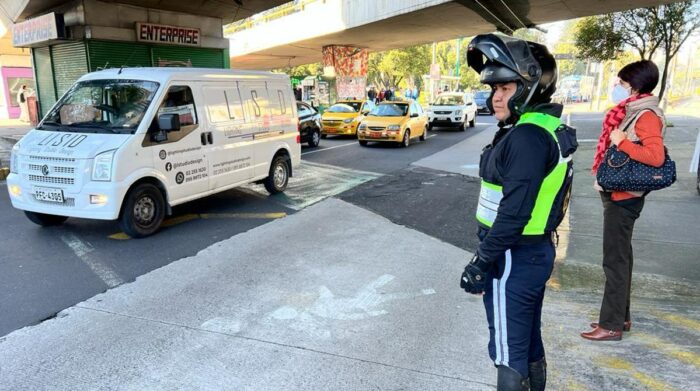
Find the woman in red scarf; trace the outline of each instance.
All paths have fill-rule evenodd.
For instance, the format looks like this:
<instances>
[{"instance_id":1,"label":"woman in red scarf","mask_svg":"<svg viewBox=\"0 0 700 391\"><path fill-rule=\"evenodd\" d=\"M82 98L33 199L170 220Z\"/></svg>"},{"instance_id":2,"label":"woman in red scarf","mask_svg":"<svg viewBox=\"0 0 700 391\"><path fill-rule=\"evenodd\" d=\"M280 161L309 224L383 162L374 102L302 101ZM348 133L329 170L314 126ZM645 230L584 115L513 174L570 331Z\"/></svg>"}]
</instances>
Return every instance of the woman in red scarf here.
<instances>
[{"instance_id":1,"label":"woman in red scarf","mask_svg":"<svg viewBox=\"0 0 700 391\"><path fill-rule=\"evenodd\" d=\"M605 152L613 143L632 159L650 165L658 167L663 166L664 158L663 132L665 128L663 113L659 107L659 98L650 94L656 86L659 78L658 68L652 61L643 60L629 64L622 68L618 74L620 82L613 92L613 99L620 102L605 115L592 170L593 176L604 158ZM593 330L581 333L582 338L598 341L621 340L623 331L629 331L631 326L630 313L630 296L633 261L631 240L635 221L639 217L644 205L644 194L639 192L606 192L595 182L594 187L600 192L604 208L603 235L603 266L606 278L605 289L598 322L590 324Z\"/></svg>"}]
</instances>

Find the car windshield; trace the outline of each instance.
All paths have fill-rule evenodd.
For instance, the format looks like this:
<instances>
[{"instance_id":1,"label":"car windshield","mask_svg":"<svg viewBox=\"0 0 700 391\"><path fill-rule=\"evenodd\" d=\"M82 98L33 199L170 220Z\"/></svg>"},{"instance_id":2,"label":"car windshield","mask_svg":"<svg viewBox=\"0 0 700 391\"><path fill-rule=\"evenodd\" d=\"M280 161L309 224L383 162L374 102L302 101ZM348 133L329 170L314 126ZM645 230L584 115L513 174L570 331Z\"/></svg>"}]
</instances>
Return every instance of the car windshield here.
<instances>
[{"instance_id":1,"label":"car windshield","mask_svg":"<svg viewBox=\"0 0 700 391\"><path fill-rule=\"evenodd\" d=\"M464 101L463 96L459 95L442 95L437 98L433 104L434 105L463 105Z\"/></svg>"},{"instance_id":2,"label":"car windshield","mask_svg":"<svg viewBox=\"0 0 700 391\"><path fill-rule=\"evenodd\" d=\"M38 129L56 131L86 131L98 133L133 133L141 122L159 86L157 82L134 80L90 80L76 83L64 96L45 117Z\"/></svg>"},{"instance_id":3,"label":"car windshield","mask_svg":"<svg viewBox=\"0 0 700 391\"><path fill-rule=\"evenodd\" d=\"M475 99L487 99L490 94L490 91L479 91L475 93Z\"/></svg>"},{"instance_id":4,"label":"car windshield","mask_svg":"<svg viewBox=\"0 0 700 391\"><path fill-rule=\"evenodd\" d=\"M340 103L332 106L328 109L326 110L327 112L336 113L354 113L359 111L359 105L357 110L353 107L348 104L344 103L340 104Z\"/></svg>"},{"instance_id":5,"label":"car windshield","mask_svg":"<svg viewBox=\"0 0 700 391\"><path fill-rule=\"evenodd\" d=\"M370 111L369 116L394 117L398 117L405 116L408 111L408 104L380 104Z\"/></svg>"},{"instance_id":6,"label":"car windshield","mask_svg":"<svg viewBox=\"0 0 700 391\"><path fill-rule=\"evenodd\" d=\"M342 104L350 106L354 109L355 112L359 112L361 108L362 104L362 102L357 102L341 101L343 102L338 102L338 104Z\"/></svg>"}]
</instances>

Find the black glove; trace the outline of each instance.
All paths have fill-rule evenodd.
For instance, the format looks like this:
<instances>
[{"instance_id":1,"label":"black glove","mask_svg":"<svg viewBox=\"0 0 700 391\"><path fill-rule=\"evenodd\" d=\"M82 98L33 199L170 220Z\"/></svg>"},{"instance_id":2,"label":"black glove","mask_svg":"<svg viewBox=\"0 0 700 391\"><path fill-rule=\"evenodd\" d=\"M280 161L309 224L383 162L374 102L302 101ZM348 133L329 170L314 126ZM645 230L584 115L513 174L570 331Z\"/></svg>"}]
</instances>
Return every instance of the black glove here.
<instances>
[{"instance_id":1,"label":"black glove","mask_svg":"<svg viewBox=\"0 0 700 391\"><path fill-rule=\"evenodd\" d=\"M477 254L475 254L471 261L465 268L461 276L460 287L465 290L465 292L473 294L481 294L485 291L485 287L487 274L491 267L491 263L484 260Z\"/></svg>"}]
</instances>

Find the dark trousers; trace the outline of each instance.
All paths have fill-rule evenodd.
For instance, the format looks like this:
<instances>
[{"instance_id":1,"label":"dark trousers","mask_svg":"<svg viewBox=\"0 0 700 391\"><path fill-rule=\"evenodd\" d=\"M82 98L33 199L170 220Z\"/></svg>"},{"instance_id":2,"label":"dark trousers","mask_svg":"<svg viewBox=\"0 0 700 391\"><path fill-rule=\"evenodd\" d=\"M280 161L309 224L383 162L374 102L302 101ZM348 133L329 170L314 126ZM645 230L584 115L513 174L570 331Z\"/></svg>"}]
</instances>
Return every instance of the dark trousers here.
<instances>
[{"instance_id":1,"label":"dark trousers","mask_svg":"<svg viewBox=\"0 0 700 391\"><path fill-rule=\"evenodd\" d=\"M528 363L542 359L545 355L541 334L541 315L546 283L551 274L555 257L555 251L552 241L548 239L536 244L515 246L498 259L488 274L485 293L483 300L489 325L490 336L488 348L490 357L497 366L507 366L518 371L524 378L528 378Z\"/></svg>"},{"instance_id":2,"label":"dark trousers","mask_svg":"<svg viewBox=\"0 0 700 391\"><path fill-rule=\"evenodd\" d=\"M611 201L611 193L601 192L601 196L604 209L603 234L603 267L606 279L605 289L600 312L599 321L600 326L605 329L618 331L622 330L624 321L630 321L630 298L633 263L633 253L631 241L635 222L639 217L644 205L644 197L618 201Z\"/></svg>"}]
</instances>

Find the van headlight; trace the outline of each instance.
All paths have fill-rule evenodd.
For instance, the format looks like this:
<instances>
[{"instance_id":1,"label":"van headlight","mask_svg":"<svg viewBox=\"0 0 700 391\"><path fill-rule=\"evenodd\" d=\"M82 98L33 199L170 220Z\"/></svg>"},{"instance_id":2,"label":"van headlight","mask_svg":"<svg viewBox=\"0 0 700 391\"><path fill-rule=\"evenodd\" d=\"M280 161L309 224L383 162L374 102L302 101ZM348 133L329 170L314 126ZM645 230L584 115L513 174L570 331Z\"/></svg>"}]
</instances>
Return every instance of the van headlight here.
<instances>
[{"instance_id":1,"label":"van headlight","mask_svg":"<svg viewBox=\"0 0 700 391\"><path fill-rule=\"evenodd\" d=\"M388 131L399 131L400 129L400 125L388 125L386 129Z\"/></svg>"},{"instance_id":2,"label":"van headlight","mask_svg":"<svg viewBox=\"0 0 700 391\"><path fill-rule=\"evenodd\" d=\"M353 122L354 120L354 118L348 118L342 121L346 124L349 124Z\"/></svg>"},{"instance_id":3,"label":"van headlight","mask_svg":"<svg viewBox=\"0 0 700 391\"><path fill-rule=\"evenodd\" d=\"M10 163L10 172L14 174L18 174L19 164L19 143L16 143L13 147L11 152Z\"/></svg>"},{"instance_id":4,"label":"van headlight","mask_svg":"<svg viewBox=\"0 0 700 391\"><path fill-rule=\"evenodd\" d=\"M116 150L111 150L99 154L95 157L93 165L92 176L92 181L110 181L112 176L112 172L113 158Z\"/></svg>"}]
</instances>

